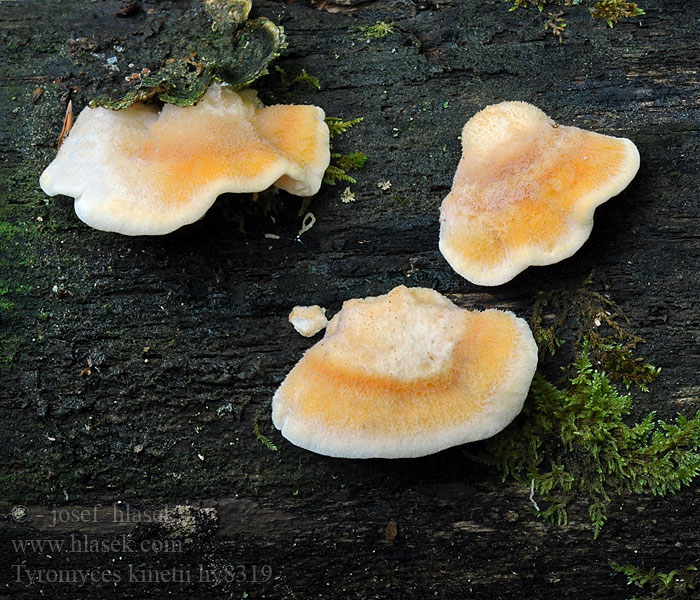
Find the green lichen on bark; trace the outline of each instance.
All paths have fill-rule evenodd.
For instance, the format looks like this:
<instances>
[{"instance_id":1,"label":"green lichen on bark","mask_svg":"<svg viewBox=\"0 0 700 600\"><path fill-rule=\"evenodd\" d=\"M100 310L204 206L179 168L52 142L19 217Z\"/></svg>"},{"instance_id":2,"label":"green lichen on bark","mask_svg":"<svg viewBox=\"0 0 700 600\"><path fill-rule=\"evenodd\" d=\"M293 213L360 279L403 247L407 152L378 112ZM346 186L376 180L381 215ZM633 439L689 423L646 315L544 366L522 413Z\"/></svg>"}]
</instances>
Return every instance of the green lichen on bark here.
<instances>
[{"instance_id":1,"label":"green lichen on bark","mask_svg":"<svg viewBox=\"0 0 700 600\"><path fill-rule=\"evenodd\" d=\"M654 411L636 423L628 423L633 396L620 393L614 382L629 386L634 383L642 389L659 374L659 370L636 358L632 350L640 340L616 322L625 316L606 310L615 304L598 293L602 306L582 301L593 321L587 331L579 327L571 364L563 366L566 376L563 382L553 384L542 373L556 349L562 345L556 325L572 327L570 315L550 315L551 325L543 326L544 306L557 306L558 302L543 303L536 309L532 325L540 350L540 371L536 374L522 413L503 433L487 441L483 452L467 456L499 469L504 479L512 477L531 489L535 515L562 525L568 522L567 508L575 501L586 503L595 538L599 535L606 521L609 503L615 498L627 494L648 494L662 496L673 493L690 484L700 472L700 410L692 419L679 414L673 423L657 420ZM606 334L600 333L602 315L607 321ZM627 337L627 345L618 340Z\"/></svg>"},{"instance_id":2,"label":"green lichen on bark","mask_svg":"<svg viewBox=\"0 0 700 600\"><path fill-rule=\"evenodd\" d=\"M213 0L206 2L206 8L212 20L212 28L190 44L187 52L165 65L156 73L143 76L135 89L119 99L100 97L91 102L92 107L100 106L115 110L124 109L136 102L147 102L158 101L179 106L189 106L198 102L213 81L217 81L236 89L246 87L268 72L268 67L286 46L284 30L265 17L246 21L251 2L237 1Z\"/></svg>"}]
</instances>

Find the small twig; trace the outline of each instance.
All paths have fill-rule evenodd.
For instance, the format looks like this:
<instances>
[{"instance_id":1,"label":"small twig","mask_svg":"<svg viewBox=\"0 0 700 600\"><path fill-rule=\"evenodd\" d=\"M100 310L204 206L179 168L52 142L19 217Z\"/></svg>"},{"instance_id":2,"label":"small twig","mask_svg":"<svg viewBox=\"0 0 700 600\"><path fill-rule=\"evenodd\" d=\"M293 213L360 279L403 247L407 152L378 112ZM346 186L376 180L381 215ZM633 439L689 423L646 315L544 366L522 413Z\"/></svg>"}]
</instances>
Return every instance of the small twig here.
<instances>
[{"instance_id":1,"label":"small twig","mask_svg":"<svg viewBox=\"0 0 700 600\"><path fill-rule=\"evenodd\" d=\"M540 509L537 503L534 498L535 490L535 480L534 477L531 481L531 487L530 494L529 498L532 504L536 511L540 512Z\"/></svg>"},{"instance_id":2,"label":"small twig","mask_svg":"<svg viewBox=\"0 0 700 600\"><path fill-rule=\"evenodd\" d=\"M72 102L73 101L69 100L66 110L63 123L62 129L60 133L57 145L57 150L59 149L64 141L67 137L73 125L73 119Z\"/></svg>"}]
</instances>

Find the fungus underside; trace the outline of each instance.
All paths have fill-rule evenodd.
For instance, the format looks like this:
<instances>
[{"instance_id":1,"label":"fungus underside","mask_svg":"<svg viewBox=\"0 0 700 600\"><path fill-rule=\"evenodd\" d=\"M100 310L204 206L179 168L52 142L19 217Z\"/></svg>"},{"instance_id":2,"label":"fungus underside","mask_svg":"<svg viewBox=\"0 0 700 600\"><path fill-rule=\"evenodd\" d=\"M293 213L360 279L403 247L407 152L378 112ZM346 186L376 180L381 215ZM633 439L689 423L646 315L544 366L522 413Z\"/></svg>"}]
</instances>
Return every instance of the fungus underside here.
<instances>
[{"instance_id":1,"label":"fungus underside","mask_svg":"<svg viewBox=\"0 0 700 600\"><path fill-rule=\"evenodd\" d=\"M220 216L226 221L234 223L242 233L245 229L246 222L265 219L272 217L276 218L285 211L290 199L287 194L281 196L278 189L271 188L261 192L245 195L249 202L237 202L233 198L231 202L222 203ZM324 174L323 182L328 185L335 185L341 182L356 183L355 179L347 173L351 171L358 170L364 167L369 158L366 154L356 151L346 155L331 152L331 163ZM326 117L325 121L329 128L332 149L332 139L345 133L350 129L364 120L362 117L349 120L344 120L337 117ZM306 214L311 203L311 197L303 197L296 215L300 217Z\"/></svg>"},{"instance_id":2,"label":"fungus underside","mask_svg":"<svg viewBox=\"0 0 700 600\"><path fill-rule=\"evenodd\" d=\"M607 520L609 502L626 494L647 494L662 496L679 491L700 473L700 410L691 418L679 414L673 423L657 420L653 411L636 423L628 424L632 401L632 395L620 393L616 385L635 386L644 391L661 371L634 356L635 347L643 340L630 331L628 322L614 302L585 286L573 293L562 291L539 295L531 323L540 353L540 364L522 413L504 432L486 442L479 453L467 453L468 457L497 468L506 480L510 476L528 488L532 486L540 507L533 511L538 516L564 526L568 521L567 509L576 501L586 503L595 539ZM576 336L571 340L572 359L569 365L553 364L558 358L557 349L565 342L557 336L565 327L573 329ZM560 367L565 373L563 382L552 383L546 378L553 367Z\"/></svg>"}]
</instances>

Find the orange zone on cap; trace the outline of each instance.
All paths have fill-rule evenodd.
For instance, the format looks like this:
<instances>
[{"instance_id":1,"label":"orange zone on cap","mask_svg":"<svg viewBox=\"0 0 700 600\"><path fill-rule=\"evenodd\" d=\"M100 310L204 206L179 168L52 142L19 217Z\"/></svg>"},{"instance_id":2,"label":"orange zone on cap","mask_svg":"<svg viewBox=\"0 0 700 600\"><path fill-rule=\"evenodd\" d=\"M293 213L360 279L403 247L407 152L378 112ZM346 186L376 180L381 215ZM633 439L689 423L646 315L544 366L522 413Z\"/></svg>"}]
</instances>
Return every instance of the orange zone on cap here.
<instances>
[{"instance_id":1,"label":"orange zone on cap","mask_svg":"<svg viewBox=\"0 0 700 600\"><path fill-rule=\"evenodd\" d=\"M466 123L462 135L463 152L450 193L443 201L441 211L440 249L451 266L466 279L479 285L497 285L507 282L530 265L546 265L560 261L574 254L588 238L592 229L595 208L624 189L634 177L639 167L639 153L631 140L603 135L573 127L557 126L542 110L523 102L504 102L486 107Z\"/></svg>"},{"instance_id":2,"label":"orange zone on cap","mask_svg":"<svg viewBox=\"0 0 700 600\"><path fill-rule=\"evenodd\" d=\"M190 107L164 106L160 111L155 107L137 104L118 112L100 108L86 108L80 115L57 156L40 177L41 187L50 195L63 194L75 197L75 211L83 221L96 228L130 235L167 233L202 217L220 193L244 193L261 191L273 185L297 195L312 195L317 192L330 159L329 134L322 109L312 106L261 106L253 90L238 92L213 84L200 102Z\"/></svg>"},{"instance_id":3,"label":"orange zone on cap","mask_svg":"<svg viewBox=\"0 0 700 600\"><path fill-rule=\"evenodd\" d=\"M330 321L323 339L306 352L284 381L273 397L273 422L286 438L298 446L326 455L353 458L390 458L422 456L456 445L489 437L501 430L520 412L536 367L537 349L528 324L511 313L495 310L480 312L461 309L432 289L399 286L384 296L346 301L341 311Z\"/></svg>"}]
</instances>

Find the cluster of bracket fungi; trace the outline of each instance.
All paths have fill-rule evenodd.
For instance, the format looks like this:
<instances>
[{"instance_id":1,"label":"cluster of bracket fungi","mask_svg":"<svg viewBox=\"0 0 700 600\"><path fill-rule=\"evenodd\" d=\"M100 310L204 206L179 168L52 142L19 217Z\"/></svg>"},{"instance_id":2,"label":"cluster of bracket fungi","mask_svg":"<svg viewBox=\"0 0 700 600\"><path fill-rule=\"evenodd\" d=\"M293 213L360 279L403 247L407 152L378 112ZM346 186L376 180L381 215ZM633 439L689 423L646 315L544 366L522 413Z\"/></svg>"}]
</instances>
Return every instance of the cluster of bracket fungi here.
<instances>
[{"instance_id":1,"label":"cluster of bracket fungi","mask_svg":"<svg viewBox=\"0 0 700 600\"><path fill-rule=\"evenodd\" d=\"M537 365L537 348L528 324L508 310L466 311L432 289L398 287L383 296L348 300L329 322L320 307L296 307L289 318L299 332L310 337L325 328L325 337L308 350L279 387L272 401L273 424L294 444L325 455L353 458L420 456L491 436L505 428L521 410ZM125 100L84 109L39 183L46 194L74 196L77 216L93 228L130 235L163 235L201 218L222 192L259 192L273 185L295 195L310 196L318 191L330 160L329 135L322 108L311 106L263 106L252 89L243 89L283 47L283 33L267 20L247 23L250 0L205 0L216 29L237 39L265 34L258 46L269 49L259 70L225 69L213 59L203 68L207 81L189 80L168 86L156 79ZM575 254L591 233L595 208L624 189L639 169L639 154L632 141L555 124L542 110L523 102L504 102L488 106L468 120L462 132L462 155L451 190L440 206L440 250L454 270L475 285L494 286L507 282L530 265L549 265ZM147 102L155 98L167 103L161 107Z\"/></svg>"}]
</instances>

